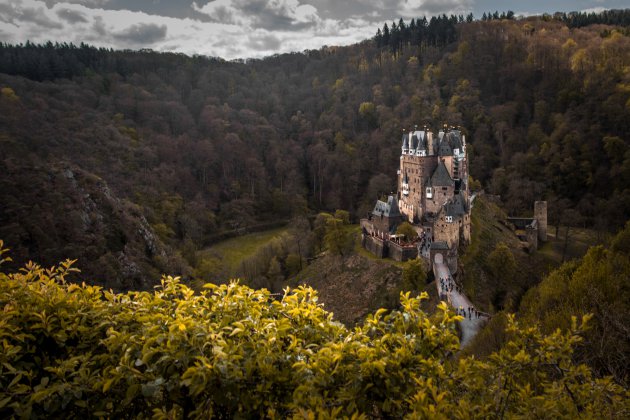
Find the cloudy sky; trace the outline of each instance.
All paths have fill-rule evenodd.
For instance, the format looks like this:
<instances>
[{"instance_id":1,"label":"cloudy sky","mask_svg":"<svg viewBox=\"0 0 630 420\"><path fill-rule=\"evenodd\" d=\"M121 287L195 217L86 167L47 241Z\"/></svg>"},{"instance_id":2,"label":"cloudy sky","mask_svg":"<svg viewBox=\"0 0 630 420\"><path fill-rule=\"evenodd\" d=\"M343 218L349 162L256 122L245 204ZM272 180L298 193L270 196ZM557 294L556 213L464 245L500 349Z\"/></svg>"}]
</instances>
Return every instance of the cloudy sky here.
<instances>
[{"instance_id":1,"label":"cloudy sky","mask_svg":"<svg viewBox=\"0 0 630 420\"><path fill-rule=\"evenodd\" d=\"M546 12L582 10L598 10L630 7L630 0L420 0L71 0L63 1L41 0L0 0L0 41L9 43L57 41L89 44L120 49L150 48L155 50L219 56L228 59L266 56L271 54L309 49L316 49L324 45L347 45L373 36L377 28L387 21L445 13L466 14L472 11L477 18L485 11L512 10L519 14L534 14Z\"/></svg>"}]
</instances>

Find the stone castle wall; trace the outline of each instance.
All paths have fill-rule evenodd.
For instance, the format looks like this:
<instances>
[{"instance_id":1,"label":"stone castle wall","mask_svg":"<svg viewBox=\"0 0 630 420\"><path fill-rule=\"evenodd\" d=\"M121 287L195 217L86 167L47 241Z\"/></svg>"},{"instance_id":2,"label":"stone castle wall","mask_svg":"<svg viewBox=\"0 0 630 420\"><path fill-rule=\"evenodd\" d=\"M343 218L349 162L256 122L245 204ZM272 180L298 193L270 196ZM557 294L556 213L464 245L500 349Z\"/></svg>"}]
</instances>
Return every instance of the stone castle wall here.
<instances>
[{"instance_id":1,"label":"stone castle wall","mask_svg":"<svg viewBox=\"0 0 630 420\"><path fill-rule=\"evenodd\" d=\"M362 244L364 248L379 258L390 258L396 261L405 261L416 258L418 255L417 247L413 246L402 246L393 242L368 235L363 235L362 240Z\"/></svg>"},{"instance_id":2,"label":"stone castle wall","mask_svg":"<svg viewBox=\"0 0 630 420\"><path fill-rule=\"evenodd\" d=\"M393 259L396 261L406 261L410 259L415 259L418 255L418 251L416 246L402 246L392 242L388 242L389 254L389 258Z\"/></svg>"},{"instance_id":3,"label":"stone castle wall","mask_svg":"<svg viewBox=\"0 0 630 420\"><path fill-rule=\"evenodd\" d=\"M528 246L530 250L530 251L534 251L538 249L539 229L536 228L535 224L532 224L526 228L526 234Z\"/></svg>"},{"instance_id":4,"label":"stone castle wall","mask_svg":"<svg viewBox=\"0 0 630 420\"><path fill-rule=\"evenodd\" d=\"M387 243L379 238L374 237L367 235L363 235L362 242L363 247L373 254L379 258L383 258L387 257Z\"/></svg>"},{"instance_id":5,"label":"stone castle wall","mask_svg":"<svg viewBox=\"0 0 630 420\"><path fill-rule=\"evenodd\" d=\"M450 248L457 248L459 244L459 226L460 226L458 222L446 222L443 215L441 218L434 223L434 231L433 233L434 241L442 241L447 243Z\"/></svg>"}]
</instances>

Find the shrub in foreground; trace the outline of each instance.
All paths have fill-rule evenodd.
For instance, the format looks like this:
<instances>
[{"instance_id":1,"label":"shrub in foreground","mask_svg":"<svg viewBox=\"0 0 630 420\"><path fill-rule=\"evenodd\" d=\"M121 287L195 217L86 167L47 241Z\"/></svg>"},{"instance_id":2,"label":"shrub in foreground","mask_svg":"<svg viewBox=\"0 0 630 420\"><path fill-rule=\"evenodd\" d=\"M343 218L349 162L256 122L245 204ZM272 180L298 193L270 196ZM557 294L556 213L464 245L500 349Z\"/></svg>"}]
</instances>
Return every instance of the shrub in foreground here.
<instances>
[{"instance_id":1,"label":"shrub in foreground","mask_svg":"<svg viewBox=\"0 0 630 420\"><path fill-rule=\"evenodd\" d=\"M31 263L17 273L0 273L0 417L111 417L195 418L288 417L306 418L373 417L448 418L547 417L628 417L628 392L608 378L595 379L585 365L574 365L571 360L572 347L579 342L585 325L574 320L571 330L543 336L537 328L522 328L511 318L508 324L509 342L485 361L455 357L460 345L453 326L457 318L443 303L432 319L419 309L422 297L401 296L400 310L387 313L382 309L367 318L363 324L349 331L318 304L315 291L305 287L285 291L281 298L234 283L220 286L208 284L199 295L173 277L165 277L156 292L112 293L93 286L66 283L64 277L74 268L69 261L48 270Z\"/></svg>"}]
</instances>

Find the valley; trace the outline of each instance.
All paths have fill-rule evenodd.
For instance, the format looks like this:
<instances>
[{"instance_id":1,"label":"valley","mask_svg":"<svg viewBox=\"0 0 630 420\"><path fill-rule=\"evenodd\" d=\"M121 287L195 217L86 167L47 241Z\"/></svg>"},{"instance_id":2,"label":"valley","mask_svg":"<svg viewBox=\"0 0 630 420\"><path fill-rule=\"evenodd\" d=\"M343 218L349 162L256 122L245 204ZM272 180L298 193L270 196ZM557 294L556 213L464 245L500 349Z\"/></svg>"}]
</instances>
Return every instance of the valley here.
<instances>
[{"instance_id":1,"label":"valley","mask_svg":"<svg viewBox=\"0 0 630 420\"><path fill-rule=\"evenodd\" d=\"M630 291L630 9L517 16L512 12L406 18L380 25L374 36L352 44L236 60L148 49L113 49L85 44L0 42L0 309L0 418L463 418L630 418L628 318ZM166 37L170 30L156 25L132 27L132 33L112 32L115 39L141 35ZM65 10L55 14L66 22L83 17ZM253 44L275 41L256 32ZM0 36L7 21L0 6ZM38 11L52 14L52 5Z\"/></svg>"}]
</instances>

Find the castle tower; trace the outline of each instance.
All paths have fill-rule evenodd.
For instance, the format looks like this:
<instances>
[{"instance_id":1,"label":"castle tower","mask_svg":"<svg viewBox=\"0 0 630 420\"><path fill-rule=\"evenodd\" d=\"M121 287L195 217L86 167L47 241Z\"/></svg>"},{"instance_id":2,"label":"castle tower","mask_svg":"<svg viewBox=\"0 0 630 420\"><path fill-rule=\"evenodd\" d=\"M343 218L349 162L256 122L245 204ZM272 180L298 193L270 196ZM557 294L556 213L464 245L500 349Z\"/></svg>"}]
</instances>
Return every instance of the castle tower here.
<instances>
[{"instance_id":1,"label":"castle tower","mask_svg":"<svg viewBox=\"0 0 630 420\"><path fill-rule=\"evenodd\" d=\"M538 237L539 241L547 242L547 201L535 201L534 206L534 217L537 221L538 225Z\"/></svg>"}]
</instances>

